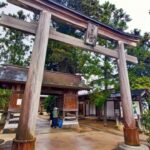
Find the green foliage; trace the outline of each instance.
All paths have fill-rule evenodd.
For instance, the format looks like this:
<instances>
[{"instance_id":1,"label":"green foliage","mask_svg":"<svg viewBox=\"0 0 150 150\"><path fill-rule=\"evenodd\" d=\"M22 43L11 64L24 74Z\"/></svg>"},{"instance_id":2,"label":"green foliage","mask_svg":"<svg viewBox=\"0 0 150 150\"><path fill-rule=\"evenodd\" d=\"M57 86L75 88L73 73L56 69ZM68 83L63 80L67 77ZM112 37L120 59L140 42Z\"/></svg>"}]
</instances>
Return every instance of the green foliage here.
<instances>
[{"instance_id":1,"label":"green foliage","mask_svg":"<svg viewBox=\"0 0 150 150\"><path fill-rule=\"evenodd\" d=\"M105 56L89 53L82 52L80 61L80 67L79 65L82 75L90 82L89 85L91 85L95 89L100 91L105 89L106 90L110 88L111 87L117 87L118 82L116 74L117 66L116 61L112 59ZM101 5L97 4L99 5L99 9L95 10L98 11L100 15L97 19L97 20L101 21L101 22L116 28L120 30L124 30L127 29L127 22L129 22L131 20L129 16L121 9L117 9L114 5L108 2L105 2L105 3ZM100 38L98 38L99 45L101 45L107 48L111 48L112 49L116 48L117 44L116 42L112 40L108 40ZM95 76L95 79L90 80L92 76Z\"/></svg>"},{"instance_id":2,"label":"green foliage","mask_svg":"<svg viewBox=\"0 0 150 150\"><path fill-rule=\"evenodd\" d=\"M116 87L118 88L118 77L116 73L117 68L116 61L110 58L99 55L89 52L82 51L81 49L58 42L50 40L48 44L47 55L46 57L45 68L49 70L57 71L66 72L74 74L78 73L84 76L88 83L93 89L93 91L97 91L108 90L109 88ZM128 27L127 23L131 21L131 17L122 10L124 9L117 9L115 5L108 2L103 3L105 4L100 5L98 0L53 0L55 1L84 14L101 22L111 26L119 30L123 31L127 29ZM13 29L5 29L5 35L0 40L0 58L3 63L9 63L17 65L28 65L30 60L30 45L25 43L26 39L28 42L28 35ZM138 47L134 50L130 50L129 52L134 55L134 54L140 59L139 64L135 66L132 64L128 65L130 75L131 83L132 87L135 88L147 87L146 83L149 83L149 79L147 79L150 75L149 61L149 46L150 48L149 39L149 35L145 34ZM60 32L74 36L82 39L85 32L80 29L74 28L67 24L62 23L57 20L53 20L52 24L55 29ZM98 44L104 46L104 47L113 49L116 48L117 44L114 40L106 40L98 37ZM17 15L13 15L13 16L23 20L25 20L29 17L25 15L20 10ZM102 103L98 102L98 98L103 104L103 98L96 96L97 102L95 103ZM35 14L33 19L37 21L39 16ZM144 83L140 85L142 79L143 83L145 79L144 77L146 73L146 82ZM133 34L139 34L137 32ZM132 81L132 77L134 78Z\"/></svg>"},{"instance_id":3,"label":"green foliage","mask_svg":"<svg viewBox=\"0 0 150 150\"><path fill-rule=\"evenodd\" d=\"M146 98L147 103L148 101L149 107L150 105L150 96Z\"/></svg>"},{"instance_id":4,"label":"green foliage","mask_svg":"<svg viewBox=\"0 0 150 150\"><path fill-rule=\"evenodd\" d=\"M107 100L110 95L110 92L106 91L104 91L98 92L100 91L93 93L90 95L91 102L95 104L98 108L101 108L104 104L106 100Z\"/></svg>"},{"instance_id":5,"label":"green foliage","mask_svg":"<svg viewBox=\"0 0 150 150\"><path fill-rule=\"evenodd\" d=\"M77 71L77 65L78 59L77 55L76 48L72 47L73 46L68 45L55 41L50 40L48 44L48 48L46 57L45 68L49 70L64 72L75 74Z\"/></svg>"},{"instance_id":6,"label":"green foliage","mask_svg":"<svg viewBox=\"0 0 150 150\"><path fill-rule=\"evenodd\" d=\"M0 58L1 62L0 63L3 63L17 65L25 66L29 64L30 56L30 43L26 41L31 40L27 33L26 34L20 31L13 29L3 28L3 34L1 34L0 41ZM16 15L9 14L9 15L22 20L27 20L28 16L23 13L23 11L18 11Z\"/></svg>"},{"instance_id":7,"label":"green foliage","mask_svg":"<svg viewBox=\"0 0 150 150\"><path fill-rule=\"evenodd\" d=\"M129 54L136 56L138 59L138 64L135 65L135 64L128 63L129 75L132 89L148 89L150 91L150 59L150 33L145 33L142 37L141 35L141 39L138 45L138 46L133 49L130 49L128 50ZM134 33L135 34L139 34L140 36L140 31L135 30Z\"/></svg>"},{"instance_id":8,"label":"green foliage","mask_svg":"<svg viewBox=\"0 0 150 150\"><path fill-rule=\"evenodd\" d=\"M99 1L97 0L81 0L83 1L79 0L53 0L55 1L70 8L82 13L83 14L84 14L92 18L97 19L99 18L100 14L99 12L100 8Z\"/></svg>"},{"instance_id":9,"label":"green foliage","mask_svg":"<svg viewBox=\"0 0 150 150\"><path fill-rule=\"evenodd\" d=\"M49 112L52 110L53 110L56 98L55 96L51 96L51 95L47 97L44 102L44 107L48 113Z\"/></svg>"},{"instance_id":10,"label":"green foliage","mask_svg":"<svg viewBox=\"0 0 150 150\"><path fill-rule=\"evenodd\" d=\"M70 61L72 65L75 69L75 73L79 73L86 79L87 83L92 89L94 93L91 97L91 101L95 102L97 106L101 106L105 101L107 98L107 92L104 94L100 92L104 90L106 91L110 88L114 87L118 87L118 80L116 75L116 71L117 67L115 60L112 59L105 56L95 54L91 52L87 52L76 49L79 50L74 52L76 53L70 53L70 57L75 58L72 62ZM128 28L127 23L131 20L128 14L125 13L122 9L118 9L112 4L108 2L103 3L105 4L100 5L98 0L66 0L55 0L55 1L82 13L101 22L106 24L123 31ZM117 45L115 41L111 40L106 40L99 37L98 40L99 45L101 45L107 48L111 48L112 49L116 48ZM76 30L72 30L68 27L67 31L71 31L72 32L66 34L74 34ZM58 30L64 33L64 25L63 28L59 26L59 28L62 30ZM53 61L57 57L51 57ZM73 63L73 61L79 62L77 63ZM55 50L55 52L57 51L59 50ZM62 48L65 49L65 47ZM97 94L100 93L102 94Z\"/></svg>"},{"instance_id":11,"label":"green foliage","mask_svg":"<svg viewBox=\"0 0 150 150\"><path fill-rule=\"evenodd\" d=\"M146 112L145 110L142 116L143 122L144 127L145 125L145 133L148 137L147 141L150 143L150 110L146 110Z\"/></svg>"},{"instance_id":12,"label":"green foliage","mask_svg":"<svg viewBox=\"0 0 150 150\"><path fill-rule=\"evenodd\" d=\"M99 18L101 22L111 26L119 30L123 31L127 29L128 28L127 23L128 22L132 21L131 20L130 16L123 11L125 10L121 9L123 8L117 9L115 5L108 2L105 2L104 4L100 6L100 16Z\"/></svg>"},{"instance_id":13,"label":"green foliage","mask_svg":"<svg viewBox=\"0 0 150 150\"><path fill-rule=\"evenodd\" d=\"M150 91L150 77L135 77L135 79L132 75L131 86L133 89L146 89Z\"/></svg>"},{"instance_id":14,"label":"green foliage","mask_svg":"<svg viewBox=\"0 0 150 150\"><path fill-rule=\"evenodd\" d=\"M0 109L4 109L7 108L10 98L12 92L11 91L11 90L4 89L0 89Z\"/></svg>"}]
</instances>

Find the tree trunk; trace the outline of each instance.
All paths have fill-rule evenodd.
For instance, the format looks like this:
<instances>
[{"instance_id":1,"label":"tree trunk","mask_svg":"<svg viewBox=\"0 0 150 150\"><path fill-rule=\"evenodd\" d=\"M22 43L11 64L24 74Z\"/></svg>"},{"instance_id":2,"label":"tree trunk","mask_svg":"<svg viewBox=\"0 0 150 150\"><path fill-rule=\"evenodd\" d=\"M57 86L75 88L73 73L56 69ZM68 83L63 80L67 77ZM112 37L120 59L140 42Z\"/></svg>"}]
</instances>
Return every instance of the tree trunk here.
<instances>
[{"instance_id":1,"label":"tree trunk","mask_svg":"<svg viewBox=\"0 0 150 150\"><path fill-rule=\"evenodd\" d=\"M104 126L107 126L107 101L105 101L104 106L104 113L103 120Z\"/></svg>"},{"instance_id":2,"label":"tree trunk","mask_svg":"<svg viewBox=\"0 0 150 150\"><path fill-rule=\"evenodd\" d=\"M106 64L104 67L104 77L105 83L104 84L105 88L104 86L105 90L106 93L108 89L108 82L107 84L108 76L108 70L106 66ZM103 120L104 126L107 126L107 100L105 100L103 108L104 108L104 113ZM105 65L107 61L108 61L108 57L106 55L104 61L104 62Z\"/></svg>"}]
</instances>

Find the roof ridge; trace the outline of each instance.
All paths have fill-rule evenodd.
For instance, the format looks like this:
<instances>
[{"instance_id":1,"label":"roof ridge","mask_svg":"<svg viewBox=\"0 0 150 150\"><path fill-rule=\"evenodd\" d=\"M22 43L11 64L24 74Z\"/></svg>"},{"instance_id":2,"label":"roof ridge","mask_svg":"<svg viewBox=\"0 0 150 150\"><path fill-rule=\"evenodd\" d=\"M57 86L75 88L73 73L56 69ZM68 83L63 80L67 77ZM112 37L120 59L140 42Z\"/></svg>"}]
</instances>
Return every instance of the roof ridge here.
<instances>
[{"instance_id":1,"label":"roof ridge","mask_svg":"<svg viewBox=\"0 0 150 150\"><path fill-rule=\"evenodd\" d=\"M77 11L74 9L72 9L64 5L58 3L52 0L43 0L48 3L52 3L52 4L67 10L72 12L73 13L74 13L80 16L81 17L85 18L92 22L96 24L107 28L114 31L115 32L119 33L120 34L124 34L124 35L135 39L139 39L141 37L136 35L135 35L131 33L125 32L122 31L112 27L109 25L107 25L101 22L90 17L86 15L81 12Z\"/></svg>"}]
</instances>

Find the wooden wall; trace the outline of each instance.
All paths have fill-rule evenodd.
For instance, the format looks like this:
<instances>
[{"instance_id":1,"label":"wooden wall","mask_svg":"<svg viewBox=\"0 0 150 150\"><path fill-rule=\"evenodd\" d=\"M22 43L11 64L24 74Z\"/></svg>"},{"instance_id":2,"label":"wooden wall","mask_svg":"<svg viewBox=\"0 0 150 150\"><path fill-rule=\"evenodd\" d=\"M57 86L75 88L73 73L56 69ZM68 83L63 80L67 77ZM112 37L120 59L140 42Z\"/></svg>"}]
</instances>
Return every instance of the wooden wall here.
<instances>
[{"instance_id":1,"label":"wooden wall","mask_svg":"<svg viewBox=\"0 0 150 150\"><path fill-rule=\"evenodd\" d=\"M19 102L18 98L19 99L23 99L23 92L21 91L13 91L12 95L11 96L10 102L9 103L9 107L8 111L20 111L21 109L21 105L17 104L17 100Z\"/></svg>"},{"instance_id":2,"label":"wooden wall","mask_svg":"<svg viewBox=\"0 0 150 150\"><path fill-rule=\"evenodd\" d=\"M64 105L63 109L65 110L69 110L67 111L72 110L77 110L78 108L78 96L76 91L66 91L64 94Z\"/></svg>"}]
</instances>

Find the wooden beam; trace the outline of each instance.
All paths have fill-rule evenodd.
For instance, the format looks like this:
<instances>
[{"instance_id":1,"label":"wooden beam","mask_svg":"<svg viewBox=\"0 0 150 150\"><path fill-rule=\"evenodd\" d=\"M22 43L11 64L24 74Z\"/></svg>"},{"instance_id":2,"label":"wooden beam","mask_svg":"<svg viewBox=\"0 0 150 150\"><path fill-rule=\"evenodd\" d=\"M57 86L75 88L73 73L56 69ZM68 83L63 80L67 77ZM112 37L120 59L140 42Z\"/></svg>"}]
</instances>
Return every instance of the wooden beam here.
<instances>
[{"instance_id":1,"label":"wooden beam","mask_svg":"<svg viewBox=\"0 0 150 150\"><path fill-rule=\"evenodd\" d=\"M98 45L94 47L87 45L85 45L84 40L78 39L69 35L64 34L56 31L54 29L50 29L50 31L49 38L54 40L58 41L75 46L83 49L86 50L100 54L106 55L111 57L114 58L118 59L118 52L116 48L116 50L112 50ZM0 21L0 25L2 25L8 27L17 29L31 34L35 34L36 32L37 27L37 23L35 23L31 22L31 23L21 20L5 15L2 15ZM126 60L134 63L138 63L138 61L136 57L132 56L126 54Z\"/></svg>"},{"instance_id":2,"label":"wooden beam","mask_svg":"<svg viewBox=\"0 0 150 150\"><path fill-rule=\"evenodd\" d=\"M36 33L37 28L38 24L36 23L31 22L33 23L31 23L21 20L15 18L10 16L8 16L4 14L2 14L0 18L0 25L10 28L18 29L19 30L35 35Z\"/></svg>"},{"instance_id":3,"label":"wooden beam","mask_svg":"<svg viewBox=\"0 0 150 150\"><path fill-rule=\"evenodd\" d=\"M103 47L98 45L94 47L86 45L85 45L83 40L79 39L76 38L68 35L66 35L62 33L58 32L54 30L50 30L51 34L50 35L50 39L56 40L62 42L84 49L95 53L106 55L111 57L114 58L118 59L118 51L117 49L113 50ZM138 63L138 61L136 57L126 54L126 57L127 61L134 63Z\"/></svg>"},{"instance_id":4,"label":"wooden beam","mask_svg":"<svg viewBox=\"0 0 150 150\"><path fill-rule=\"evenodd\" d=\"M127 38L125 38L123 39L121 35L114 33L111 31L109 31L103 27L99 27L98 34L104 36L102 37L107 37L105 38L110 37L110 39L114 39L114 40L118 41L122 40L123 42L124 43L135 47L136 45L137 47L137 41L131 40Z\"/></svg>"},{"instance_id":5,"label":"wooden beam","mask_svg":"<svg viewBox=\"0 0 150 150\"><path fill-rule=\"evenodd\" d=\"M8 2L33 11L38 10L40 11L45 10L49 11L52 15L53 18L57 18L69 23L80 28L87 29L88 24L90 20L88 18L82 17L75 13L65 9L63 9L59 7L52 4L51 5L41 0L34 0L34 2L30 0L8 0ZM113 39L117 41L122 41L126 44L134 46L136 46L136 45L138 41L137 39L134 39L124 34L122 34L118 32L112 31L112 29L110 29L104 26L98 25L99 30L98 33L99 35ZM94 24L94 21L93 22Z\"/></svg>"}]
</instances>

